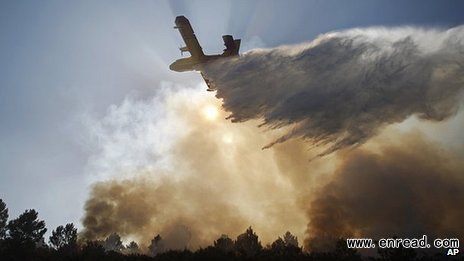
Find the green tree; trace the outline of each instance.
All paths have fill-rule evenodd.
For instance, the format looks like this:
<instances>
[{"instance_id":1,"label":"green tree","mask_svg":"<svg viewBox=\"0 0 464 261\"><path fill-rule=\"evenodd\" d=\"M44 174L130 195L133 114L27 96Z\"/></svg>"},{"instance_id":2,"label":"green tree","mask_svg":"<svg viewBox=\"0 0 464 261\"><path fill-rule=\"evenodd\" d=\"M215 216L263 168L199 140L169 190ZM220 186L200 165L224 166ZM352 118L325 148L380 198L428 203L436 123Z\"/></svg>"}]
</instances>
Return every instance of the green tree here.
<instances>
[{"instance_id":1,"label":"green tree","mask_svg":"<svg viewBox=\"0 0 464 261\"><path fill-rule=\"evenodd\" d=\"M49 243L53 248L57 250L72 249L76 249L77 247L77 230L72 223L70 223L65 226L58 226L53 232L52 230L52 234L49 238Z\"/></svg>"},{"instance_id":2,"label":"green tree","mask_svg":"<svg viewBox=\"0 0 464 261\"><path fill-rule=\"evenodd\" d=\"M30 209L21 214L18 218L10 221L7 226L8 232L8 238L16 244L32 244L35 246L41 242L43 242L43 237L47 230L45 227L45 222L38 219L38 213L34 209Z\"/></svg>"},{"instance_id":3,"label":"green tree","mask_svg":"<svg viewBox=\"0 0 464 261\"><path fill-rule=\"evenodd\" d=\"M4 203L2 199L0 199L0 240L4 238L6 234L6 228L8 217L8 208L6 208L6 204Z\"/></svg>"}]
</instances>

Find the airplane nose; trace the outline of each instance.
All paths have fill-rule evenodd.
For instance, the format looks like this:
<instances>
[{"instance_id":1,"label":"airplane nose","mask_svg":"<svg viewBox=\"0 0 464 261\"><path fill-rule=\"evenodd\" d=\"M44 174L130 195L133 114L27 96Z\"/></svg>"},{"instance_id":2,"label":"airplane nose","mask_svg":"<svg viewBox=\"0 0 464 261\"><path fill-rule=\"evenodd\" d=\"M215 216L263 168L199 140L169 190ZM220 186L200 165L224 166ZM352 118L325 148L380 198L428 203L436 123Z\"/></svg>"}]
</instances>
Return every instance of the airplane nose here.
<instances>
[{"instance_id":1,"label":"airplane nose","mask_svg":"<svg viewBox=\"0 0 464 261\"><path fill-rule=\"evenodd\" d=\"M173 62L169 67L170 70L178 72L182 72L181 71L177 63L178 62Z\"/></svg>"}]
</instances>

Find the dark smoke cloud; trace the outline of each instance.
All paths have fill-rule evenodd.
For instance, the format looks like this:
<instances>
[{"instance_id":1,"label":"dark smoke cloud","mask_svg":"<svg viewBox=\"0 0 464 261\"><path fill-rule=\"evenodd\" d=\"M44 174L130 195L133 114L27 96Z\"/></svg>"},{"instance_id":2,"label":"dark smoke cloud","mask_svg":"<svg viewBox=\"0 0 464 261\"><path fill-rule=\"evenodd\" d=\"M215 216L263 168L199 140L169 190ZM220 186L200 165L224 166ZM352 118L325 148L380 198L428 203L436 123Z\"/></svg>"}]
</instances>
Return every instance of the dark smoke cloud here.
<instances>
[{"instance_id":1,"label":"dark smoke cloud","mask_svg":"<svg viewBox=\"0 0 464 261\"><path fill-rule=\"evenodd\" d=\"M345 32L322 35L313 41L306 44L269 49L253 50L236 59L221 60L207 67L207 75L217 87L217 97L223 99L223 107L232 114L228 117L234 122L241 122L253 119L264 119L262 125L271 128L291 126L291 130L264 148L269 148L275 144L297 137L308 139L315 145L329 145L321 156L343 148L361 144L376 134L383 125L400 122L412 115L416 115L422 119L441 121L456 113L458 106L458 96L464 85L464 27L457 27L446 31L423 30L411 28L386 29L382 28L349 30Z\"/></svg>"},{"instance_id":2,"label":"dark smoke cloud","mask_svg":"<svg viewBox=\"0 0 464 261\"><path fill-rule=\"evenodd\" d=\"M402 137L398 137L390 144L381 144L375 152L359 148L345 155L343 162L335 172L331 182L313 195L313 199L309 206L308 217L310 221L308 225L306 245L309 249L326 249L330 247L334 239L341 237L369 237L377 239L396 236L405 238L420 237L425 234L430 238L457 238L464 239L464 211L460 206L464 197L464 160L448 153L439 146L426 142L417 132Z\"/></svg>"},{"instance_id":3,"label":"dark smoke cloud","mask_svg":"<svg viewBox=\"0 0 464 261\"><path fill-rule=\"evenodd\" d=\"M214 198L209 198L205 191L211 190L207 187L202 186L189 179L175 183L171 178L156 182L142 177L133 177L132 179L101 182L94 185L90 196L85 205L86 214L82 221L85 228L81 237L85 239L101 239L112 233L116 232L124 238L134 238L146 247L152 238L158 234L162 235L164 247L170 249L196 248L201 245L208 245L223 232L232 234L236 231L240 231L246 223L238 213L218 195ZM188 186L197 186L192 189Z\"/></svg>"}]
</instances>

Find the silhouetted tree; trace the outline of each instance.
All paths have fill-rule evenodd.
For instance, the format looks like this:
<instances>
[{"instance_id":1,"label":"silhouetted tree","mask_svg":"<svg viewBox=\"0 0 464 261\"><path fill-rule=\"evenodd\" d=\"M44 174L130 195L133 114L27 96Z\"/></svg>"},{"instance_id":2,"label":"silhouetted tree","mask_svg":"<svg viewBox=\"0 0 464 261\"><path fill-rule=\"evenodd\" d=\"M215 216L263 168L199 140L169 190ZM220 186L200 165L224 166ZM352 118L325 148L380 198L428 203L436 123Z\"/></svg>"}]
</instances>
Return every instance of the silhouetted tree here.
<instances>
[{"instance_id":1,"label":"silhouetted tree","mask_svg":"<svg viewBox=\"0 0 464 261\"><path fill-rule=\"evenodd\" d=\"M277 237L279 238L273 242L270 246L270 250L271 249L273 253L280 255L284 253L286 246L284 241L281 237Z\"/></svg>"},{"instance_id":2,"label":"silhouetted tree","mask_svg":"<svg viewBox=\"0 0 464 261\"><path fill-rule=\"evenodd\" d=\"M154 237L155 238L151 240L151 243L148 248L151 255L152 256L156 256L156 255L165 251L164 247L164 243L162 238L158 233L158 235Z\"/></svg>"},{"instance_id":3,"label":"silhouetted tree","mask_svg":"<svg viewBox=\"0 0 464 261\"><path fill-rule=\"evenodd\" d=\"M361 257L356 249L352 248L348 248L347 244L345 239L342 238L336 241L334 253L335 257L337 260L350 261L358 261L362 260Z\"/></svg>"},{"instance_id":4,"label":"silhouetted tree","mask_svg":"<svg viewBox=\"0 0 464 261\"><path fill-rule=\"evenodd\" d=\"M179 226L173 235L167 235L166 240L162 239L160 235L154 237L149 247L150 253L154 258L141 254L138 244L133 241L124 246L119 235L115 233L110 234L105 240L87 241L80 251L77 242L77 230L72 223L57 227L49 238L50 248L46 245L43 237L46 231L45 222L38 219L38 213L33 209L27 210L17 218L8 222L8 210L5 203L0 198L0 260L16 261L29 260L73 260L78 261L96 260L103 261L146 260L169 261L173 260L180 261L213 260L229 261L240 260L259 260L282 261L318 260L325 261L333 260L350 261L358 261L363 260L357 250L348 248L345 239L339 239L331 251L304 253L299 246L297 237L288 232L263 248L255 232L249 227L244 233L239 235L235 242L225 234L213 242L213 246L201 248L194 252L187 249L179 250L168 250L172 246L167 244L173 239L180 238L182 247L190 238L190 232L183 226ZM369 260L443 260L443 252L436 256L425 253L418 258L415 250L401 247L392 249L378 249L379 258L370 257Z\"/></svg>"},{"instance_id":5,"label":"silhouetted tree","mask_svg":"<svg viewBox=\"0 0 464 261\"><path fill-rule=\"evenodd\" d=\"M29 260L34 256L41 255L44 253L49 251L36 251L37 248L46 246L43 237L47 229L45 227L45 222L38 219L38 213L32 209L31 210L27 210L17 218L8 222L7 229L7 234L2 247L5 260Z\"/></svg>"},{"instance_id":6,"label":"silhouetted tree","mask_svg":"<svg viewBox=\"0 0 464 261\"><path fill-rule=\"evenodd\" d=\"M232 250L230 251L224 251L223 249L213 246L209 246L205 248L201 248L194 252L193 255L193 259L191 260L212 260L231 261L236 260L235 252L233 250L233 240L232 243Z\"/></svg>"},{"instance_id":7,"label":"silhouetted tree","mask_svg":"<svg viewBox=\"0 0 464 261\"><path fill-rule=\"evenodd\" d=\"M6 208L6 204L4 203L2 199L0 199L0 240L5 238L6 232L6 226L8 218L8 208Z\"/></svg>"},{"instance_id":8,"label":"silhouetted tree","mask_svg":"<svg viewBox=\"0 0 464 261\"><path fill-rule=\"evenodd\" d=\"M228 237L227 235L223 234L220 238L215 241L214 242L214 247L224 252L232 252L234 249L234 244L233 240Z\"/></svg>"},{"instance_id":9,"label":"silhouetted tree","mask_svg":"<svg viewBox=\"0 0 464 261\"><path fill-rule=\"evenodd\" d=\"M77 230L71 222L64 227L62 226L58 226L53 232L52 230L52 234L49 238L49 242L50 246L57 250L62 250L68 248L76 248L77 244Z\"/></svg>"},{"instance_id":10,"label":"silhouetted tree","mask_svg":"<svg viewBox=\"0 0 464 261\"><path fill-rule=\"evenodd\" d=\"M120 237L117 233L112 233L107 237L103 243L103 246L106 251L113 251L120 252L124 247Z\"/></svg>"},{"instance_id":11,"label":"silhouetted tree","mask_svg":"<svg viewBox=\"0 0 464 261\"><path fill-rule=\"evenodd\" d=\"M82 251L81 255L83 260L103 260L105 256L105 250L100 241L87 241L83 248L82 247Z\"/></svg>"},{"instance_id":12,"label":"silhouetted tree","mask_svg":"<svg viewBox=\"0 0 464 261\"><path fill-rule=\"evenodd\" d=\"M235 247L238 253L243 256L248 257L253 257L259 253L262 249L261 241L260 243L258 240L258 236L254 232L250 226L246 231L246 232L238 236L236 241L235 243Z\"/></svg>"},{"instance_id":13,"label":"silhouetted tree","mask_svg":"<svg viewBox=\"0 0 464 261\"><path fill-rule=\"evenodd\" d=\"M378 248L378 253L380 257L380 260L391 261L396 260L400 261L405 260L416 260L416 258L417 254L415 250L411 248L405 248L401 246L398 248Z\"/></svg>"},{"instance_id":14,"label":"silhouetted tree","mask_svg":"<svg viewBox=\"0 0 464 261\"><path fill-rule=\"evenodd\" d=\"M285 244L286 247L291 246L298 247L298 238L290 233L288 230L283 236L283 240Z\"/></svg>"},{"instance_id":15,"label":"silhouetted tree","mask_svg":"<svg viewBox=\"0 0 464 261\"><path fill-rule=\"evenodd\" d=\"M38 213L33 209L29 209L31 210L27 210L16 219L10 221L7 226L8 232L8 238L16 243L20 244L24 244L31 243L35 245L40 244L41 241L43 241L43 236L46 232L45 223L43 220L38 220Z\"/></svg>"},{"instance_id":16,"label":"silhouetted tree","mask_svg":"<svg viewBox=\"0 0 464 261\"><path fill-rule=\"evenodd\" d=\"M182 250L169 250L165 251L162 253L158 253L156 256L155 260L160 261L169 261L173 260L178 261L183 261L192 260L192 253L190 250L186 249Z\"/></svg>"},{"instance_id":17,"label":"silhouetted tree","mask_svg":"<svg viewBox=\"0 0 464 261\"><path fill-rule=\"evenodd\" d=\"M124 252L126 254L139 254L140 252L140 250L138 244L134 241L132 241L125 247Z\"/></svg>"},{"instance_id":18,"label":"silhouetted tree","mask_svg":"<svg viewBox=\"0 0 464 261\"><path fill-rule=\"evenodd\" d=\"M285 260L289 259L292 260L296 260L298 257L302 257L302 249L298 247L298 243L297 238L290 233L291 232L286 232L282 237L278 237L278 239L274 241L271 245L267 247L266 259Z\"/></svg>"}]
</instances>

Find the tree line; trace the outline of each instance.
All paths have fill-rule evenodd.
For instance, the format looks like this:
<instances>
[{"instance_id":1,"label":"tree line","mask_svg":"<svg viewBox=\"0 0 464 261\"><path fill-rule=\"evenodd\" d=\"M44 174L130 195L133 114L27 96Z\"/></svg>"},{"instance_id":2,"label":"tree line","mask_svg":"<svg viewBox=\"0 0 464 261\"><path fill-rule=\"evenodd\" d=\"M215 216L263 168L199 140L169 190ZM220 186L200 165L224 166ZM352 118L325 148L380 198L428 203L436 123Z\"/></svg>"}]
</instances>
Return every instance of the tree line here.
<instances>
[{"instance_id":1,"label":"tree line","mask_svg":"<svg viewBox=\"0 0 464 261\"><path fill-rule=\"evenodd\" d=\"M141 249L135 240L124 246L120 236L116 233L111 234L103 240L97 240L81 242L78 239L78 232L72 223L57 227L51 233L47 243L44 237L47 229L44 221L39 219L38 212L33 209L26 210L15 219L9 220L8 209L2 199L0 199L0 260L117 260L161 260L169 261L174 260L178 261L203 260L287 260L336 260L349 261L372 260L442 260L444 255L418 255L414 250L401 248L397 249L384 249L379 251L376 257L362 257L357 250L348 248L344 239L340 239L336 242L334 250L327 252L304 251L299 245L297 237L288 232L271 243L263 247L255 231L250 227L234 240L225 235L212 242L210 246L193 251L186 248L181 250L174 250L167 247L161 235L156 235L151 242L147 249Z\"/></svg>"}]
</instances>

